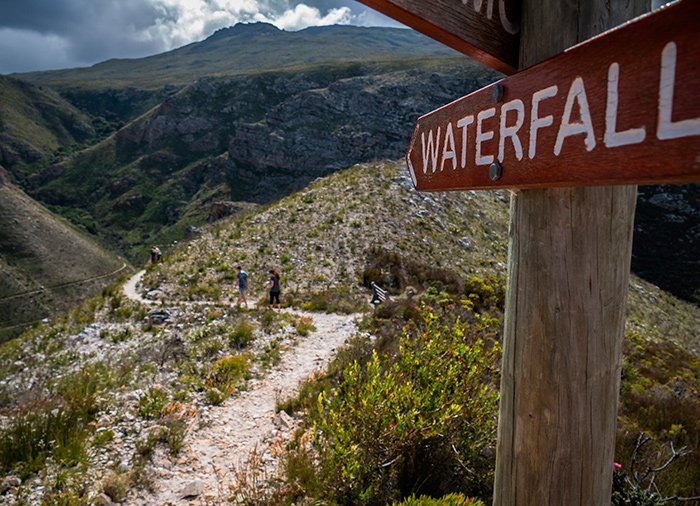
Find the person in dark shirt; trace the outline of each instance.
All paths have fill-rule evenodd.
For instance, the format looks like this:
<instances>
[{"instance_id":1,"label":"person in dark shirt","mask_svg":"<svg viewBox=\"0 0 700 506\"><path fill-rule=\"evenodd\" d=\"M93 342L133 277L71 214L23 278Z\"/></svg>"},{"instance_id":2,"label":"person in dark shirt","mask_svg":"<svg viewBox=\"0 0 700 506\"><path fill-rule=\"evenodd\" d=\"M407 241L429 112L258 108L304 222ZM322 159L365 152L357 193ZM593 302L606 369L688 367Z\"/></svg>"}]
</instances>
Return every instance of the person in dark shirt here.
<instances>
[{"instance_id":1,"label":"person in dark shirt","mask_svg":"<svg viewBox=\"0 0 700 506\"><path fill-rule=\"evenodd\" d=\"M270 305L273 306L276 302L278 310L280 307L280 295L281 291L280 284L280 276L274 269L270 269L269 273L270 277L268 284L270 300Z\"/></svg>"},{"instance_id":2,"label":"person in dark shirt","mask_svg":"<svg viewBox=\"0 0 700 506\"><path fill-rule=\"evenodd\" d=\"M243 302L246 308L248 307L247 302L246 295L248 283L247 280L247 272L243 271L241 265L236 268L238 272L236 276L239 293L238 305L240 306L241 302Z\"/></svg>"}]
</instances>

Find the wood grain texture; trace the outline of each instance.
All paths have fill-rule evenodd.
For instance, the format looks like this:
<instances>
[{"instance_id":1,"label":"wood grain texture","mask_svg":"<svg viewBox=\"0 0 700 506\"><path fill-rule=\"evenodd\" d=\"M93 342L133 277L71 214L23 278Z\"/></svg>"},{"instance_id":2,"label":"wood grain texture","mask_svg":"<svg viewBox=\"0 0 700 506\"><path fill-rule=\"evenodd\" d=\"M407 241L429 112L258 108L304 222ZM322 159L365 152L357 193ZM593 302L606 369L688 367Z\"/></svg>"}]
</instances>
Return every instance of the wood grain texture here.
<instances>
[{"instance_id":1,"label":"wood grain texture","mask_svg":"<svg viewBox=\"0 0 700 506\"><path fill-rule=\"evenodd\" d=\"M519 32L520 0L429 0L358 0L364 4L412 28L505 74L513 74L517 66L519 47Z\"/></svg>"},{"instance_id":2,"label":"wood grain texture","mask_svg":"<svg viewBox=\"0 0 700 506\"><path fill-rule=\"evenodd\" d=\"M623 184L650 184L700 181L700 102L697 97L700 80L700 38L697 31L700 24L700 1L684 0L655 13L648 15L570 49L534 66L425 115L418 120L407 154L407 163L419 191L435 191L492 188L529 188ZM571 20L561 12L568 3L558 1L551 11L562 21L556 27L567 26L579 37L588 37L592 31L583 21ZM552 37L541 28L536 32L538 44L551 37L550 43L566 47L573 45L558 29ZM579 12L600 30L606 17L595 16L589 2ZM502 175L497 181L490 178L489 165L494 159L503 164ZM662 125L674 128L685 124L683 135L664 137ZM605 14L618 22L622 17L616 2ZM494 100L492 91L495 86L503 86L501 100ZM546 8L537 3L536 15L545 16ZM661 91L671 89L670 102L665 102ZM523 45L535 50L532 41L523 40ZM525 64L533 63L535 58L525 57ZM553 51L539 50L539 54L548 55ZM478 132L488 136L479 142ZM468 125L460 127L464 118L469 120ZM507 128L517 128L515 133L508 133ZM671 112L665 121L663 110Z\"/></svg>"},{"instance_id":3,"label":"wood grain texture","mask_svg":"<svg viewBox=\"0 0 700 506\"><path fill-rule=\"evenodd\" d=\"M506 309L494 506L583 505L609 505L610 500L620 368L636 194L636 186L596 187L526 190L515 193L512 199L509 256L509 276ZM648 7L647 0L627 1L627 10L611 12L607 0L586 1L526 0L523 15L523 65L532 64L561 50L596 31L614 25Z\"/></svg>"}]
</instances>

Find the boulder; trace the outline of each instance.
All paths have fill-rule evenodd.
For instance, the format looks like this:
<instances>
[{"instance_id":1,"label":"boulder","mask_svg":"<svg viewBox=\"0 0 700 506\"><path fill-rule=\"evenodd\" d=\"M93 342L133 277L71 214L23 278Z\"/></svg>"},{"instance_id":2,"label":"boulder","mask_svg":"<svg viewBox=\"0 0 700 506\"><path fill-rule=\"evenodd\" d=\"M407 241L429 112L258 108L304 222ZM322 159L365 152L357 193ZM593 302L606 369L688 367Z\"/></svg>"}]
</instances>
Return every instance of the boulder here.
<instances>
[{"instance_id":1,"label":"boulder","mask_svg":"<svg viewBox=\"0 0 700 506\"><path fill-rule=\"evenodd\" d=\"M210 222L216 221L225 217L232 215L241 210L241 208L232 202L228 201L220 201L212 203L209 213L208 220Z\"/></svg>"},{"instance_id":2,"label":"boulder","mask_svg":"<svg viewBox=\"0 0 700 506\"><path fill-rule=\"evenodd\" d=\"M170 318L169 312L164 310L153 310L148 313L148 319L150 324L155 325L161 325Z\"/></svg>"},{"instance_id":3,"label":"boulder","mask_svg":"<svg viewBox=\"0 0 700 506\"><path fill-rule=\"evenodd\" d=\"M183 489L180 495L181 499L190 499L198 497L204 492L204 488L205 484L202 480L197 479L187 484Z\"/></svg>"}]
</instances>

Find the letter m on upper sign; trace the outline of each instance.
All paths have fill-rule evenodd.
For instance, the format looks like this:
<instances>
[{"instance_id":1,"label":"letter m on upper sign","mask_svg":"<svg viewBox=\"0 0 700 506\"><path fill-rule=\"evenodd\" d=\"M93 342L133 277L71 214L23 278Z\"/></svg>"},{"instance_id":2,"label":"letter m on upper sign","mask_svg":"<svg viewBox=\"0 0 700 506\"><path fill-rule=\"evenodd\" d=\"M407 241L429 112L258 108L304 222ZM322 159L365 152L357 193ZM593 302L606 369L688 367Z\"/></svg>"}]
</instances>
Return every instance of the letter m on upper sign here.
<instances>
[{"instance_id":1,"label":"letter m on upper sign","mask_svg":"<svg viewBox=\"0 0 700 506\"><path fill-rule=\"evenodd\" d=\"M505 74L511 74L516 71L519 47L519 25L521 0L358 0L362 3L402 23Z\"/></svg>"}]
</instances>

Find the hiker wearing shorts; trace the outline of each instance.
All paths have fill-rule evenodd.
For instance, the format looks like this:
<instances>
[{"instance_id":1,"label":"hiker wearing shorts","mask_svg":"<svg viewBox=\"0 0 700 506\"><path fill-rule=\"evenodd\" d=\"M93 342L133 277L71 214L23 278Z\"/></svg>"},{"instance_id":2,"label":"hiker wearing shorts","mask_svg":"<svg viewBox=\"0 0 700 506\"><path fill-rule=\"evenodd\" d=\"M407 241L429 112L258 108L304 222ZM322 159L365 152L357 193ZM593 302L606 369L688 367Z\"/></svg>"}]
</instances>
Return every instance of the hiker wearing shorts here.
<instances>
[{"instance_id":1,"label":"hiker wearing shorts","mask_svg":"<svg viewBox=\"0 0 700 506\"><path fill-rule=\"evenodd\" d=\"M247 287L247 272L243 271L241 265L236 268L238 272L236 276L239 293L238 303L239 307L242 301L247 309L248 306L246 297Z\"/></svg>"}]
</instances>

